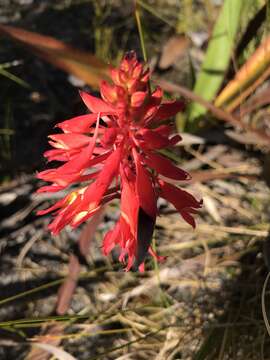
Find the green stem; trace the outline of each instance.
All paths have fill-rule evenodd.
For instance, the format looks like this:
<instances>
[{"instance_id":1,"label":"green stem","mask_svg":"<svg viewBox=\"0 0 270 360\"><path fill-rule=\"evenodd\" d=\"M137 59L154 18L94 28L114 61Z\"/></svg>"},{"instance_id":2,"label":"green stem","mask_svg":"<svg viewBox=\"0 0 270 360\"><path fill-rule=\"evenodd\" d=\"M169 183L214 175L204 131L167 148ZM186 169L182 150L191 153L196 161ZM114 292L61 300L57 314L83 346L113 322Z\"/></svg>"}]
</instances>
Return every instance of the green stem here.
<instances>
[{"instance_id":1,"label":"green stem","mask_svg":"<svg viewBox=\"0 0 270 360\"><path fill-rule=\"evenodd\" d=\"M135 0L135 16L137 24L138 31L140 40L141 47L143 55L144 61L147 62L147 56L144 39L144 35L141 20L139 6L137 0Z\"/></svg>"}]
</instances>

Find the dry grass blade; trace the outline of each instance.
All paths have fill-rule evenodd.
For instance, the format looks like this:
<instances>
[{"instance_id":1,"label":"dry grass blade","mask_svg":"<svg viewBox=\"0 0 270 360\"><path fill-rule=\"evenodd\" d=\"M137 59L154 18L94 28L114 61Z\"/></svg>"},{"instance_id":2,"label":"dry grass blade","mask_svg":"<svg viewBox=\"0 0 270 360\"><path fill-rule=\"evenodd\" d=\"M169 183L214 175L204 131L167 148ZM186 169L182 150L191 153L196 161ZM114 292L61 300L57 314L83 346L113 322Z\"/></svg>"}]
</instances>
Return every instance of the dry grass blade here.
<instances>
[{"instance_id":1,"label":"dry grass blade","mask_svg":"<svg viewBox=\"0 0 270 360\"><path fill-rule=\"evenodd\" d=\"M79 255L71 254L69 262L69 272L67 277L65 281L59 290L58 296L57 313L61 315L67 311L78 281L80 270L80 261L79 257L81 256L85 259L88 253L90 245L96 231L96 230L102 219L104 208L100 209L85 226L81 234L79 241Z\"/></svg>"},{"instance_id":2,"label":"dry grass blade","mask_svg":"<svg viewBox=\"0 0 270 360\"><path fill-rule=\"evenodd\" d=\"M79 241L79 245L80 253L85 257L87 256L91 242L92 241L98 226L101 223L105 209L105 207L103 207L98 211L97 211L93 217L91 219L85 226L81 234Z\"/></svg>"},{"instance_id":3,"label":"dry grass blade","mask_svg":"<svg viewBox=\"0 0 270 360\"><path fill-rule=\"evenodd\" d=\"M265 80L270 76L270 37L265 39L265 40L255 52L249 59L240 69L236 74L233 80L229 82L225 88L221 92L218 96L215 101L215 105L218 107L224 106L228 111L233 111L236 107L240 105L242 101L246 98Z\"/></svg>"},{"instance_id":4,"label":"dry grass blade","mask_svg":"<svg viewBox=\"0 0 270 360\"><path fill-rule=\"evenodd\" d=\"M56 310L57 314L62 315L68 310L73 294L76 288L77 282L79 277L80 269L80 264L78 258L73 254L70 255L68 275L65 280L65 281L60 288L58 293L57 308Z\"/></svg>"},{"instance_id":5,"label":"dry grass blade","mask_svg":"<svg viewBox=\"0 0 270 360\"><path fill-rule=\"evenodd\" d=\"M228 130L225 132L227 136L236 141L245 145L252 145L258 147L258 146L263 148L264 146L268 147L268 143L260 140L262 139L255 134L251 132L245 132L245 134L244 134L241 132L240 132Z\"/></svg>"},{"instance_id":6,"label":"dry grass blade","mask_svg":"<svg viewBox=\"0 0 270 360\"><path fill-rule=\"evenodd\" d=\"M91 54L72 47L51 37L42 35L19 28L4 25L0 25L0 33L26 46L30 49L37 55L54 65L69 73L74 75L82 80L89 85L96 88L99 86L100 81L108 76L108 66Z\"/></svg>"},{"instance_id":7,"label":"dry grass blade","mask_svg":"<svg viewBox=\"0 0 270 360\"><path fill-rule=\"evenodd\" d=\"M62 334L63 330L63 326L58 324L54 324L45 328L42 335L36 337L35 339L39 345L40 344L54 346L56 346L60 344L60 339L55 337L55 335L59 335ZM51 354L42 347L38 346L32 346L30 351L27 356L25 360L48 360L51 356ZM35 344L34 342L33 345Z\"/></svg>"},{"instance_id":8,"label":"dry grass blade","mask_svg":"<svg viewBox=\"0 0 270 360\"><path fill-rule=\"evenodd\" d=\"M26 255L31 248L37 240L38 242L42 236L43 230L40 230L35 233L23 247L21 250L19 255L17 259L17 264L18 268L21 268L23 263L23 261Z\"/></svg>"},{"instance_id":9,"label":"dry grass blade","mask_svg":"<svg viewBox=\"0 0 270 360\"><path fill-rule=\"evenodd\" d=\"M259 92L255 95L248 101L239 109L239 113L241 116L245 116L245 115L250 113L254 111L260 107L266 105L270 103L270 86L267 87L267 88L262 91Z\"/></svg>"},{"instance_id":10,"label":"dry grass blade","mask_svg":"<svg viewBox=\"0 0 270 360\"><path fill-rule=\"evenodd\" d=\"M263 318L265 323L265 325L267 329L268 334L270 337L270 326L269 321L267 315L265 303L266 288L270 277L270 273L269 272L266 278L264 283L261 297L262 309Z\"/></svg>"},{"instance_id":11,"label":"dry grass blade","mask_svg":"<svg viewBox=\"0 0 270 360\"><path fill-rule=\"evenodd\" d=\"M73 356L69 354L65 351L55 346L49 344L39 343L33 343L33 347L34 346L41 349L46 351L55 357L56 359L61 360L77 360Z\"/></svg>"}]
</instances>

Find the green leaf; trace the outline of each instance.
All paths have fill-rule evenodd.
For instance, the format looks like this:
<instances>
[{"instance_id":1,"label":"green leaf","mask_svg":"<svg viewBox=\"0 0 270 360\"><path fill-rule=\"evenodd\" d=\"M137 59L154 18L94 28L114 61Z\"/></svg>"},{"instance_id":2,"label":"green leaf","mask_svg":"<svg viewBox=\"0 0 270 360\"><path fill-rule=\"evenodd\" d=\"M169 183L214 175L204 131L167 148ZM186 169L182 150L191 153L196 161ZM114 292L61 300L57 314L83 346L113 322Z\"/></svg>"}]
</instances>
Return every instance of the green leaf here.
<instances>
[{"instance_id":1,"label":"green leaf","mask_svg":"<svg viewBox=\"0 0 270 360\"><path fill-rule=\"evenodd\" d=\"M208 101L212 101L221 86L224 76L229 64L234 45L234 41L239 27L241 10L244 2L243 0L225 0L223 7L216 23L210 40L202 67L194 87L194 92ZM191 127L196 127L196 119L206 113L206 109L197 103L191 103L189 110L189 119Z\"/></svg>"}]
</instances>

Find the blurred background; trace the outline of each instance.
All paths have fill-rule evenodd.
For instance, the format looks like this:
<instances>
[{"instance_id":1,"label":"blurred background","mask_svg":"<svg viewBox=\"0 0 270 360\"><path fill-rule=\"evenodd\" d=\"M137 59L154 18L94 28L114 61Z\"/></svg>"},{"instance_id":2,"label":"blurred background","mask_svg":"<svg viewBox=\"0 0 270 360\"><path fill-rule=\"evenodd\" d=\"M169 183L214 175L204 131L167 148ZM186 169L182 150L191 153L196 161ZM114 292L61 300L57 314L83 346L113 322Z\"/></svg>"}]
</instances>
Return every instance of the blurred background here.
<instances>
[{"instance_id":1,"label":"blurred background","mask_svg":"<svg viewBox=\"0 0 270 360\"><path fill-rule=\"evenodd\" d=\"M0 0L0 301L0 359L46 360L101 359L209 360L216 359L270 359L269 292L267 285L270 251L269 235L270 197L269 187L270 181L270 86L270 2L265 0ZM153 242L159 254L168 256L162 265L148 259L145 273L124 272L117 262L117 251L107 258L102 257L101 244L103 235L120 215L117 203L113 203L94 221L73 231L66 229L58 236L52 238L47 229L51 216L36 217L36 210L47 206L58 197L54 194L36 195L35 191L42 183L35 178L35 172L47 169L42 153L48 149L47 136L55 132L55 124L86 112L77 92L80 88L97 95L100 80L108 77L108 65L117 66L125 52L135 49L141 61L146 56L153 75L152 86L162 86L166 98L181 98L186 104L186 110L175 118L175 133L179 132L184 140L172 149L166 155L192 174L192 180L183 186L204 201L204 207L196 218L198 226L193 231L165 201L159 202L160 213ZM82 257L77 244L84 244L88 250Z\"/></svg>"}]
</instances>

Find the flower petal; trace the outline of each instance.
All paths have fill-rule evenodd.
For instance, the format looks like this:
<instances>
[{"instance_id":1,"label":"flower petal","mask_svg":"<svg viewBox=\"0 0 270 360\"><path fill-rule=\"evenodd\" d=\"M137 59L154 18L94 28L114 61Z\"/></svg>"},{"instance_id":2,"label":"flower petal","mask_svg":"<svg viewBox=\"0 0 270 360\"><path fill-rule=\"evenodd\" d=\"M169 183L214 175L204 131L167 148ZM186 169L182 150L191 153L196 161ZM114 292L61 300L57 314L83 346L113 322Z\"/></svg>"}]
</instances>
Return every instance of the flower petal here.
<instances>
[{"instance_id":1,"label":"flower petal","mask_svg":"<svg viewBox=\"0 0 270 360\"><path fill-rule=\"evenodd\" d=\"M122 148L117 148L107 159L105 163L96 180L87 188L85 192L82 200L77 210L77 215L73 220L71 225L75 227L90 217L89 214L94 209L98 207L103 196L106 192L118 170L121 156Z\"/></svg>"},{"instance_id":2,"label":"flower petal","mask_svg":"<svg viewBox=\"0 0 270 360\"><path fill-rule=\"evenodd\" d=\"M101 83L100 88L100 92L102 97L105 102L114 104L117 100L117 92L115 86L109 84L107 81L103 80Z\"/></svg>"},{"instance_id":3,"label":"flower petal","mask_svg":"<svg viewBox=\"0 0 270 360\"><path fill-rule=\"evenodd\" d=\"M160 149L166 147L170 144L170 142L167 138L152 130L144 128L139 131L138 131L136 135L137 139L142 141L144 146L149 149Z\"/></svg>"},{"instance_id":4,"label":"flower petal","mask_svg":"<svg viewBox=\"0 0 270 360\"><path fill-rule=\"evenodd\" d=\"M54 141L49 143L56 148L61 149L80 148L85 146L88 145L91 140L92 139L88 136L81 134L66 133L62 134L59 134L49 135L49 138Z\"/></svg>"},{"instance_id":5,"label":"flower petal","mask_svg":"<svg viewBox=\"0 0 270 360\"><path fill-rule=\"evenodd\" d=\"M120 232L120 225L119 221L118 221L113 229L107 232L103 240L103 247L102 245L103 253L106 257L111 251L119 240Z\"/></svg>"},{"instance_id":6,"label":"flower petal","mask_svg":"<svg viewBox=\"0 0 270 360\"><path fill-rule=\"evenodd\" d=\"M165 103L161 104L156 114L155 113L154 121L162 121L174 116L179 112L184 110L185 104L183 101L179 101L173 100L174 101L163 102Z\"/></svg>"},{"instance_id":7,"label":"flower petal","mask_svg":"<svg viewBox=\"0 0 270 360\"><path fill-rule=\"evenodd\" d=\"M112 114L116 113L115 109L112 106L105 102L101 99L93 96L85 92L81 91L79 91L81 97L83 101L88 108L92 113L99 113L106 112L110 114Z\"/></svg>"},{"instance_id":8,"label":"flower petal","mask_svg":"<svg viewBox=\"0 0 270 360\"><path fill-rule=\"evenodd\" d=\"M150 216L154 219L156 217L157 207L157 200L156 195L154 190L154 186L150 175L148 171L142 166L141 161L140 155L133 148L133 155L135 163L136 169L136 190L139 200L140 207Z\"/></svg>"},{"instance_id":9,"label":"flower petal","mask_svg":"<svg viewBox=\"0 0 270 360\"><path fill-rule=\"evenodd\" d=\"M136 193L135 179L128 179L123 169L121 169L121 181L122 185L121 192L121 215L128 225L129 225L131 234L136 238L137 228L138 215L139 203L139 199Z\"/></svg>"},{"instance_id":10,"label":"flower petal","mask_svg":"<svg viewBox=\"0 0 270 360\"><path fill-rule=\"evenodd\" d=\"M97 121L98 114L85 114L87 115L83 115L72 118L73 119L66 120L58 124L55 126L61 128L62 131L66 133L85 133L89 132L90 127Z\"/></svg>"},{"instance_id":11,"label":"flower petal","mask_svg":"<svg viewBox=\"0 0 270 360\"><path fill-rule=\"evenodd\" d=\"M196 209L200 209L202 205L202 201L198 201L189 193L183 190L163 181L159 181L161 193L162 197L174 205L174 206L184 219L186 221L194 227L195 227L195 223L190 213L194 213Z\"/></svg>"},{"instance_id":12,"label":"flower petal","mask_svg":"<svg viewBox=\"0 0 270 360\"><path fill-rule=\"evenodd\" d=\"M184 180L189 179L191 178L189 174L183 170L175 166L171 161L164 157L155 153L151 152L146 152L147 155L148 156L144 158L145 163L151 168L155 170L162 175L169 178L177 180Z\"/></svg>"},{"instance_id":13,"label":"flower petal","mask_svg":"<svg viewBox=\"0 0 270 360\"><path fill-rule=\"evenodd\" d=\"M105 130L102 138L101 139L101 145L106 148L107 147L112 146L115 141L115 140L117 136L117 132L116 128L112 127Z\"/></svg>"}]
</instances>

